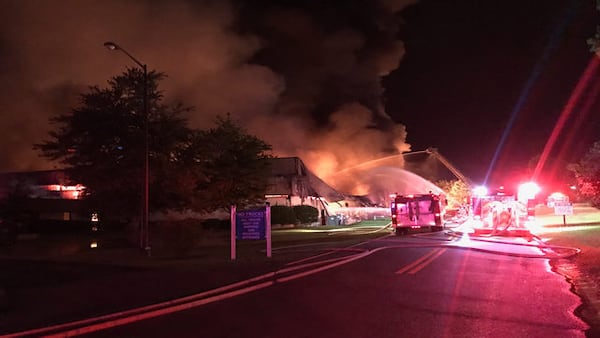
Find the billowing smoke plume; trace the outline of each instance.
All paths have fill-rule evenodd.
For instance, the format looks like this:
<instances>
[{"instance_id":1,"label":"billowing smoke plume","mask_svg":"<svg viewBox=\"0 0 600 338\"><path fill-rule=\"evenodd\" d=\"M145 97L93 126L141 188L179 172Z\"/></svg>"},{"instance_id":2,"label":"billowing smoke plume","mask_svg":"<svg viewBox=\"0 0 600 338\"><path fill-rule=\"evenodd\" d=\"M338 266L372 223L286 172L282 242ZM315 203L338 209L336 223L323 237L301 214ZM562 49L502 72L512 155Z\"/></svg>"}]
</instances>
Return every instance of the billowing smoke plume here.
<instances>
[{"instance_id":1,"label":"billowing smoke plume","mask_svg":"<svg viewBox=\"0 0 600 338\"><path fill-rule=\"evenodd\" d=\"M211 124L215 115L229 113L252 133L272 144L277 156L298 156L320 177L334 179L334 173L380 157L409 150L404 126L392 122L383 109L381 78L397 67L404 53L403 43L397 38L400 21L398 11L414 1L394 0L320 1L316 0L258 1L176 1L66 0L12 1L2 1L3 10L0 14L0 84L0 132L4 135L1 155L0 171L47 169L54 165L45 162L31 149L32 145L45 139L50 128L47 118L78 105L78 95L90 85L104 85L109 78L134 65L124 54L107 51L103 46L104 41L114 41L152 69L164 72L169 76L161 85L167 99L179 100L196 108L189 118L192 127L203 128ZM394 159L401 166L403 158L399 156ZM343 186L339 189L349 191L354 187Z\"/></svg>"}]
</instances>

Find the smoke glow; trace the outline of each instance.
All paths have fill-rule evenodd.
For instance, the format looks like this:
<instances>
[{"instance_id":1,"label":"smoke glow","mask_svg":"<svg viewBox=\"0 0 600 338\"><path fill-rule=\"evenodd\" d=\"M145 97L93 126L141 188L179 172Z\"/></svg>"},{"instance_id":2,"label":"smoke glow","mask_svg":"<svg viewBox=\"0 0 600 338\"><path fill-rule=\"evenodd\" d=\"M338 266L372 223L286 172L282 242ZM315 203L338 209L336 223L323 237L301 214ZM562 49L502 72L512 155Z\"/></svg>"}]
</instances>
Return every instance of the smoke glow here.
<instances>
[{"instance_id":1,"label":"smoke glow","mask_svg":"<svg viewBox=\"0 0 600 338\"><path fill-rule=\"evenodd\" d=\"M397 68L405 52L403 43L397 38L400 24L398 12L415 0L350 1L334 4L318 1L261 2L241 1L174 1L66 0L62 1L42 0L37 1L5 1L0 16L0 47L2 51L0 82L4 84L0 101L0 132L4 134L0 171L18 171L56 168L56 164L44 162L32 149L32 144L44 141L50 128L48 118L78 105L78 96L90 85L105 86L108 79L136 65L123 55L109 52L101 45L107 40L117 43L153 70L164 72L169 76L160 84L166 99L180 101L196 108L189 117L191 128L210 127L215 116L229 113L249 131L272 145L277 156L299 156L319 177L327 177L343 169L371 160L410 150L404 125L393 122L384 110L381 77ZM398 157L395 165L402 166L402 157Z\"/></svg>"}]
</instances>

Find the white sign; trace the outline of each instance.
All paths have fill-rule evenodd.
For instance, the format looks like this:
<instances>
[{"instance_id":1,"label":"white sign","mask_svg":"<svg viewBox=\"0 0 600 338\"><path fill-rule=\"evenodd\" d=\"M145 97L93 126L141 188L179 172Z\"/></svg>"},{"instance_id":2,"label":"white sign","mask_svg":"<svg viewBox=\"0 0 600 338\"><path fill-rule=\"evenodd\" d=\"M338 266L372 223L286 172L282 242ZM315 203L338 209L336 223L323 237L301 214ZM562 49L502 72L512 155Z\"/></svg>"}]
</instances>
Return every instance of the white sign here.
<instances>
[{"instance_id":1,"label":"white sign","mask_svg":"<svg viewBox=\"0 0 600 338\"><path fill-rule=\"evenodd\" d=\"M564 205L556 205L555 203L554 210L555 215L573 215L573 208L572 204Z\"/></svg>"}]
</instances>

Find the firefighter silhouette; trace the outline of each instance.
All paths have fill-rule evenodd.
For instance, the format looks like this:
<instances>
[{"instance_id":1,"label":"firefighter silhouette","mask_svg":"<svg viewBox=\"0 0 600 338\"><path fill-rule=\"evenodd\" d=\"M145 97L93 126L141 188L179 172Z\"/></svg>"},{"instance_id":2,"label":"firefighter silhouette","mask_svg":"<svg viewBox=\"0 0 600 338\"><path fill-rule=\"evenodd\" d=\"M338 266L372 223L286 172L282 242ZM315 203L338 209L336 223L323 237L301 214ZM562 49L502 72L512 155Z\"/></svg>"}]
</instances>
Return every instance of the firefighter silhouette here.
<instances>
[{"instance_id":1,"label":"firefighter silhouette","mask_svg":"<svg viewBox=\"0 0 600 338\"><path fill-rule=\"evenodd\" d=\"M495 231L497 230L506 231L512 222L512 210L510 207L506 207L500 203L498 203L493 206L492 213L492 220L493 230Z\"/></svg>"},{"instance_id":2,"label":"firefighter silhouette","mask_svg":"<svg viewBox=\"0 0 600 338\"><path fill-rule=\"evenodd\" d=\"M409 216L410 221L416 222L418 221L420 212L419 211L419 207L418 202L408 202L407 205Z\"/></svg>"}]
</instances>

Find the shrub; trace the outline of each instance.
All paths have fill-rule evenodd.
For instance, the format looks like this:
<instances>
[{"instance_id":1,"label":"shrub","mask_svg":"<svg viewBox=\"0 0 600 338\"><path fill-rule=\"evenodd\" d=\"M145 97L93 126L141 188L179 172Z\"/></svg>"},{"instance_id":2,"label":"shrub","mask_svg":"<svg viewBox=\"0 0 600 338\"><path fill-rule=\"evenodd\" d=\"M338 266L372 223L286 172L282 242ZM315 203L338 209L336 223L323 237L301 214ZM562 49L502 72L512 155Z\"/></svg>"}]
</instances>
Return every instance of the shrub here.
<instances>
[{"instance_id":1,"label":"shrub","mask_svg":"<svg viewBox=\"0 0 600 338\"><path fill-rule=\"evenodd\" d=\"M318 221L318 215L319 213L317 208L311 206L305 205L298 205L293 207L293 210L295 214L296 219L298 219L301 223L305 224L312 223Z\"/></svg>"},{"instance_id":2,"label":"shrub","mask_svg":"<svg viewBox=\"0 0 600 338\"><path fill-rule=\"evenodd\" d=\"M296 216L292 207L276 205L271 207L271 224L296 224L297 220Z\"/></svg>"},{"instance_id":3,"label":"shrub","mask_svg":"<svg viewBox=\"0 0 600 338\"><path fill-rule=\"evenodd\" d=\"M202 219L201 224L203 229L212 230L229 230L231 227L231 220L229 219L224 219L211 218L203 220Z\"/></svg>"}]
</instances>

